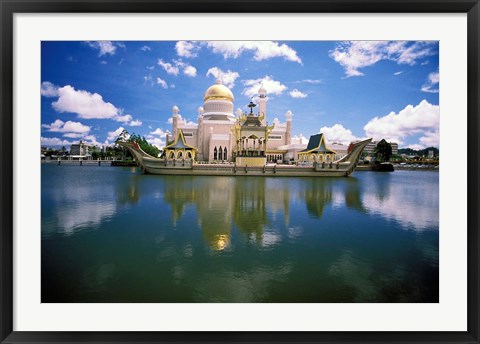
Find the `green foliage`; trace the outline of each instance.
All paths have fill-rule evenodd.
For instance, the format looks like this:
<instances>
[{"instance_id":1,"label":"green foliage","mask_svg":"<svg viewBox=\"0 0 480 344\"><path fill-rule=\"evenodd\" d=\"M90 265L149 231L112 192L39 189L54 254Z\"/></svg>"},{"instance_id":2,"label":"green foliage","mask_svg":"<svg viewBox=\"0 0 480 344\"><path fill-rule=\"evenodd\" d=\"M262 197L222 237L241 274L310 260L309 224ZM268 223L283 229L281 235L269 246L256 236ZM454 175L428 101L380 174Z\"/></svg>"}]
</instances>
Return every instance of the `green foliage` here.
<instances>
[{"instance_id":1,"label":"green foliage","mask_svg":"<svg viewBox=\"0 0 480 344\"><path fill-rule=\"evenodd\" d=\"M144 152L154 157L158 157L160 150L155 146L147 142L147 140L143 137L134 133L132 133L128 139L128 142L136 142Z\"/></svg>"},{"instance_id":2,"label":"green foliage","mask_svg":"<svg viewBox=\"0 0 480 344\"><path fill-rule=\"evenodd\" d=\"M392 148L390 144L384 139L383 139L376 145L375 152L376 160L380 162L386 162L390 161L390 157L392 156Z\"/></svg>"}]
</instances>

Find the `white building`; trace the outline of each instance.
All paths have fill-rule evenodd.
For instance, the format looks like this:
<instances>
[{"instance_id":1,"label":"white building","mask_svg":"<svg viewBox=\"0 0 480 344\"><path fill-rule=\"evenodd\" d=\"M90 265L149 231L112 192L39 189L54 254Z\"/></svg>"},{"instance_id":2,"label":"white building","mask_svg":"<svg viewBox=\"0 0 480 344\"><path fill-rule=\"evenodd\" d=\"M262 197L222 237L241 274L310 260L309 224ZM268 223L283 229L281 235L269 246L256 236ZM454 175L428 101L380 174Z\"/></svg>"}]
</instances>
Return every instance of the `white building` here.
<instances>
[{"instance_id":1,"label":"white building","mask_svg":"<svg viewBox=\"0 0 480 344\"><path fill-rule=\"evenodd\" d=\"M178 106L172 106L172 135L167 137L167 143L177 138L178 130L182 131L187 144L197 149L196 161L233 161L234 151L237 147L234 128L238 119L244 115L242 109L237 109L234 115L234 96L230 89L223 85L220 76L214 84L207 89L204 95L203 107L198 108L197 123L188 123L180 114ZM266 145L266 154L267 162L281 162L288 161L294 157L294 152L299 149L296 144L292 144L292 119L293 115L291 111L285 112L286 122L281 124L277 117L273 119L273 126L269 122L269 133ZM267 125L268 114L267 109L267 90L262 86L258 91L259 95L258 102L258 115L263 125ZM218 154L221 150L222 154Z\"/></svg>"}]
</instances>

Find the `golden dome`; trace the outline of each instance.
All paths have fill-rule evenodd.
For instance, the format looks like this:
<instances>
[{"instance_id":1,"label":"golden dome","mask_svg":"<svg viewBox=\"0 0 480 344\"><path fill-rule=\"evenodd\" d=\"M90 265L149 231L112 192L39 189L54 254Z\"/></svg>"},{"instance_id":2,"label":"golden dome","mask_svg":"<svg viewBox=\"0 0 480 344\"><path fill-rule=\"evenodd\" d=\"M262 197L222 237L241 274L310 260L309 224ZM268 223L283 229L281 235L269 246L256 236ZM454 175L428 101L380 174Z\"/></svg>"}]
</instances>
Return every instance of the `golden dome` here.
<instances>
[{"instance_id":1,"label":"golden dome","mask_svg":"<svg viewBox=\"0 0 480 344\"><path fill-rule=\"evenodd\" d=\"M216 84L213 85L206 90L204 97L204 101L213 100L228 100L232 102L234 101L234 97L233 94L230 89L222 84L221 85L221 81L217 80Z\"/></svg>"}]
</instances>

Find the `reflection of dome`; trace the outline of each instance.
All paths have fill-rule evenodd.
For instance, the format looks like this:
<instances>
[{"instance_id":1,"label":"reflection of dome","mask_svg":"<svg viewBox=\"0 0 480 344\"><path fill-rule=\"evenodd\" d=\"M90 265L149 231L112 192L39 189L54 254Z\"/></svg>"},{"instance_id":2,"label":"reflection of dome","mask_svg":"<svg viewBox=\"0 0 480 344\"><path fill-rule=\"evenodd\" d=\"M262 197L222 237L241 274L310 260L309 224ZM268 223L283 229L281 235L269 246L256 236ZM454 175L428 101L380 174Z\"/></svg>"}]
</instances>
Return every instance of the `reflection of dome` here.
<instances>
[{"instance_id":1,"label":"reflection of dome","mask_svg":"<svg viewBox=\"0 0 480 344\"><path fill-rule=\"evenodd\" d=\"M217 81L215 85L213 85L206 90L204 97L204 101L213 100L227 100L233 102L234 98L233 94L230 89L222 84L220 79L217 79Z\"/></svg>"}]
</instances>

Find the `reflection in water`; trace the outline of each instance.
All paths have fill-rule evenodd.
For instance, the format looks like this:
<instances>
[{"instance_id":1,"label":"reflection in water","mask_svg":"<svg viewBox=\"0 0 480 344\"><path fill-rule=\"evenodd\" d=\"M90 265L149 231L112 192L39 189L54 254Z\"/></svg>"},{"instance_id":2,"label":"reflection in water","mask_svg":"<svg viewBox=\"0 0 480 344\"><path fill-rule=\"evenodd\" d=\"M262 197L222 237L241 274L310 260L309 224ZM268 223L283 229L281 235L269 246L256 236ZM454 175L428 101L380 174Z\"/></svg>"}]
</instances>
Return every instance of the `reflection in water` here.
<instances>
[{"instance_id":1,"label":"reflection in water","mask_svg":"<svg viewBox=\"0 0 480 344\"><path fill-rule=\"evenodd\" d=\"M363 172L348 178L287 178L163 176L142 175L125 168L42 166L49 174L42 173L42 302L438 302L438 174L408 172L388 174Z\"/></svg>"},{"instance_id":2,"label":"reflection in water","mask_svg":"<svg viewBox=\"0 0 480 344\"><path fill-rule=\"evenodd\" d=\"M430 228L438 229L439 219L439 193L438 182L435 188L428 182L429 174L418 172L414 179L403 171L398 171L394 182L389 174L382 174L378 176L374 174L369 176L368 182L371 182L371 187L365 190L363 194L363 203L369 213L378 214L388 219L392 219L401 223L405 229L422 230Z\"/></svg>"}]
</instances>

